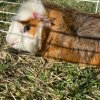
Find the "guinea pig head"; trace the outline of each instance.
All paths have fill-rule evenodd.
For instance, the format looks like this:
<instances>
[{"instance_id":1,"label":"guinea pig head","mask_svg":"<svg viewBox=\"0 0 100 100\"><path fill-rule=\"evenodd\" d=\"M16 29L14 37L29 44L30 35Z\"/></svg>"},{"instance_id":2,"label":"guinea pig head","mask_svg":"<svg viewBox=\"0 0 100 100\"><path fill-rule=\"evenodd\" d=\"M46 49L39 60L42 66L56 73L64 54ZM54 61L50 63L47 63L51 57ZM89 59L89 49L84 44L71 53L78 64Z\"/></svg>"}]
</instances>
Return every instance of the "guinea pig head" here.
<instances>
[{"instance_id":1,"label":"guinea pig head","mask_svg":"<svg viewBox=\"0 0 100 100\"><path fill-rule=\"evenodd\" d=\"M46 10L41 0L26 0L25 2L21 4L21 6L18 11L16 15L13 17L12 22L9 28L8 35L7 33L6 39L7 43L13 48L26 51L31 52L35 54L37 52L38 48L42 47L40 45L41 37L42 27L43 25L41 21L42 18L46 18Z\"/></svg>"},{"instance_id":2,"label":"guinea pig head","mask_svg":"<svg viewBox=\"0 0 100 100\"><path fill-rule=\"evenodd\" d=\"M27 20L29 21L19 21L13 20L9 28L8 35L7 33L6 39L7 43L13 48L15 49L27 51L35 54L36 52L37 54L38 49L42 48L41 47L41 36L43 24L40 20L36 19L38 20L34 19L36 20L32 19Z\"/></svg>"}]
</instances>

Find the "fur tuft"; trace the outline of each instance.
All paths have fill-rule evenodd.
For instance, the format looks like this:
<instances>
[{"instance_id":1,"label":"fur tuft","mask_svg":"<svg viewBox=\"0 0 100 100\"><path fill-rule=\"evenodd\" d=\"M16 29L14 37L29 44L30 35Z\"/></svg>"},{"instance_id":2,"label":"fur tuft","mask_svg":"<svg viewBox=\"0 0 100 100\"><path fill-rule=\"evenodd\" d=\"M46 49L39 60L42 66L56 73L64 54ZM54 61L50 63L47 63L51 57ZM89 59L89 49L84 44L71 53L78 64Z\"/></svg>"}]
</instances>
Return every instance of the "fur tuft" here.
<instances>
[{"instance_id":1,"label":"fur tuft","mask_svg":"<svg viewBox=\"0 0 100 100\"><path fill-rule=\"evenodd\" d=\"M15 15L13 19L16 20L21 21L25 21L31 18L35 19L34 18L36 17L32 14L35 13L36 13L41 17L42 17L46 15L46 11L43 4L42 4L41 0L29 0L25 2L21 5L21 6L17 14L16 13L16 17Z\"/></svg>"}]
</instances>

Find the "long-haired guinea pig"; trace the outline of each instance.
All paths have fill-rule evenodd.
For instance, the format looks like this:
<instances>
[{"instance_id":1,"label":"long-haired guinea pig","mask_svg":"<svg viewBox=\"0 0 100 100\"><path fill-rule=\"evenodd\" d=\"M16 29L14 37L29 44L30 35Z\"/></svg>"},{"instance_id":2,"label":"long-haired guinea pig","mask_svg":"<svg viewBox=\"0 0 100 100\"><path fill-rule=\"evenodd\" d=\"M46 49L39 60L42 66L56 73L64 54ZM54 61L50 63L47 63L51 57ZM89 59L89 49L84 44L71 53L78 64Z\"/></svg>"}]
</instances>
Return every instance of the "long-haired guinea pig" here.
<instances>
[{"instance_id":1,"label":"long-haired guinea pig","mask_svg":"<svg viewBox=\"0 0 100 100\"><path fill-rule=\"evenodd\" d=\"M68 9L66 8L62 9L54 5L45 4L39 3L44 10L43 9L43 14L38 13L39 9L33 10L34 8L34 5L33 7L32 15L34 12L38 14L37 15L41 16L42 14L42 17L39 17L29 16L31 14L29 13L26 14L28 17L17 17L22 15L20 14L24 14L23 12L23 10L21 7L21 13L19 9L19 11L15 17L14 18L9 29L9 31L6 38L8 44L13 48L30 52L34 54L38 54L46 58L50 58L62 60L69 62L78 63L90 64L99 66L100 64L100 39L99 41L100 35L100 17L99 15L95 15L83 13L77 11L72 9ZM30 9L24 9L25 11L30 12ZM39 6L37 5L39 4L35 5L35 6ZM27 8L25 5L23 6Z\"/></svg>"},{"instance_id":2,"label":"long-haired guinea pig","mask_svg":"<svg viewBox=\"0 0 100 100\"><path fill-rule=\"evenodd\" d=\"M46 18L46 8L45 10L44 6L40 0L27 0L26 2L22 3L22 4L17 13L12 19L11 25L10 25L8 33L6 37L6 40L9 45L13 48L26 51L34 53L37 51L37 45L38 45L40 40L41 28L40 29L41 23L38 21L41 19ZM36 21L33 19L37 19Z\"/></svg>"}]
</instances>

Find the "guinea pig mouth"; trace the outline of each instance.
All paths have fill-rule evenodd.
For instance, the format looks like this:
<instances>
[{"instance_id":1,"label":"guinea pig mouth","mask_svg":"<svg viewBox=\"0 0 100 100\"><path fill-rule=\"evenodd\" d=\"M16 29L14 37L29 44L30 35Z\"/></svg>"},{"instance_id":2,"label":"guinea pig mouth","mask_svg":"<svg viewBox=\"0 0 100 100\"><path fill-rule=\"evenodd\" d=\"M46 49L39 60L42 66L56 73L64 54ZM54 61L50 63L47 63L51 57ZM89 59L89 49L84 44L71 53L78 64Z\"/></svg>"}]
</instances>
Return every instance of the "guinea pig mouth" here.
<instances>
[{"instance_id":1,"label":"guinea pig mouth","mask_svg":"<svg viewBox=\"0 0 100 100\"><path fill-rule=\"evenodd\" d=\"M13 43L10 45L12 47L17 44L15 43Z\"/></svg>"},{"instance_id":2,"label":"guinea pig mouth","mask_svg":"<svg viewBox=\"0 0 100 100\"><path fill-rule=\"evenodd\" d=\"M19 43L19 41L17 41L15 42L10 44L11 47L13 47Z\"/></svg>"}]
</instances>

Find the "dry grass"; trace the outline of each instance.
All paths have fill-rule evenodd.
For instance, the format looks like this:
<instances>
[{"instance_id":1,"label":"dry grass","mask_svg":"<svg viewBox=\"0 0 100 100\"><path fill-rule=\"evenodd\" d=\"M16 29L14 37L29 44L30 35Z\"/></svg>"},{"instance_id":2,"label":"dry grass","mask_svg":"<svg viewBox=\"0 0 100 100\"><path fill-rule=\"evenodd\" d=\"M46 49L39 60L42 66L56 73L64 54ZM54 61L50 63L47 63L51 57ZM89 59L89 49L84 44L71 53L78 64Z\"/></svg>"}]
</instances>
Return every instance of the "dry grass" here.
<instances>
[{"instance_id":1,"label":"dry grass","mask_svg":"<svg viewBox=\"0 0 100 100\"><path fill-rule=\"evenodd\" d=\"M46 62L40 57L35 57L31 54L27 53L18 52L14 50L11 51L7 46L5 40L6 33L0 33L0 100L99 100L100 98L100 70L91 68L81 69L78 68L78 64L74 64L57 61L52 62ZM61 0L54 0L59 4L65 4L64 2L68 2L68 5L66 4L66 6L71 5L73 4L78 6L78 8L82 6L80 6L72 2L71 1L73 0L63 0L63 2L59 1ZM8 29L8 25L6 25L0 24L0 29L2 29L2 28L6 30ZM8 17L11 18L9 16L3 15L4 20L9 20L7 19ZM15 1L13 0L8 0L11 1ZM84 11L86 11L85 9L84 7ZM17 1L19 0L15 0Z\"/></svg>"}]
</instances>

